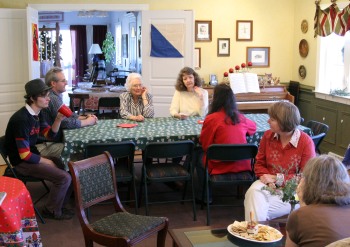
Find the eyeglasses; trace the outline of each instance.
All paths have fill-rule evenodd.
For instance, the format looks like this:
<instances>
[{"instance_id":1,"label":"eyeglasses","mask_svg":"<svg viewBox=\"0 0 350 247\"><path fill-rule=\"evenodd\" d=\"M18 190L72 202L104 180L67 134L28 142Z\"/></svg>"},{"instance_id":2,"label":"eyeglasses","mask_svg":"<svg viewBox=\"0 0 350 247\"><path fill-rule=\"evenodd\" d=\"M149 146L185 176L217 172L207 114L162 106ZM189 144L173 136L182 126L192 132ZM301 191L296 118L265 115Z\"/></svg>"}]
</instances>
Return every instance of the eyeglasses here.
<instances>
[{"instance_id":1,"label":"eyeglasses","mask_svg":"<svg viewBox=\"0 0 350 247\"><path fill-rule=\"evenodd\" d=\"M134 88L139 88L140 86L140 88L144 87L140 84L135 84L131 86Z\"/></svg>"},{"instance_id":2,"label":"eyeglasses","mask_svg":"<svg viewBox=\"0 0 350 247\"><path fill-rule=\"evenodd\" d=\"M62 79L62 80L55 81L58 82L62 82L66 83L68 81L66 79Z\"/></svg>"}]
</instances>

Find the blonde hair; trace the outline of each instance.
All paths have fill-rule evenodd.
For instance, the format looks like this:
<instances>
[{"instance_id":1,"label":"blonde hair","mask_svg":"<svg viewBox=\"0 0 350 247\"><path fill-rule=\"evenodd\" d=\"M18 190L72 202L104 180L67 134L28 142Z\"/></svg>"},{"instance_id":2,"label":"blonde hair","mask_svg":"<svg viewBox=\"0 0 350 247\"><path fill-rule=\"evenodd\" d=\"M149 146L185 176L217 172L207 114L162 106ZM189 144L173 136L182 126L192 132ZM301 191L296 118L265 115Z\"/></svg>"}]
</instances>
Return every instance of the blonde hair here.
<instances>
[{"instance_id":1,"label":"blonde hair","mask_svg":"<svg viewBox=\"0 0 350 247\"><path fill-rule=\"evenodd\" d=\"M143 81L141 75L137 73L130 73L126 79L125 87L128 92L130 92L132 85L134 80L136 79L140 80L141 84L141 86L143 85Z\"/></svg>"}]
</instances>

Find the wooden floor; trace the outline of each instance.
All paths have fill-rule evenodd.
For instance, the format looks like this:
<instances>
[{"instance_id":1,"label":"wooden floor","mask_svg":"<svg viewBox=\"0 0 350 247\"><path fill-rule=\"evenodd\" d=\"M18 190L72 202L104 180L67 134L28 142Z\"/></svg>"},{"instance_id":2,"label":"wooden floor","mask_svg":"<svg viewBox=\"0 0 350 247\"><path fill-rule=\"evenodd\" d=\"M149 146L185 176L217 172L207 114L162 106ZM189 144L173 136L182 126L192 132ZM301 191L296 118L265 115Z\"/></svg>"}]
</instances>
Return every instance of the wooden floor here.
<instances>
[{"instance_id":1,"label":"wooden floor","mask_svg":"<svg viewBox=\"0 0 350 247\"><path fill-rule=\"evenodd\" d=\"M39 223L39 228L44 247L56 247L60 246L69 247L84 246L84 241L80 225L76 215L72 220L59 221L47 219L45 224ZM188 202L183 204L178 203L150 205L150 215L155 216L165 216L169 218L169 229L189 227L202 226L206 226L206 210L201 210L199 205L197 205L197 221L193 221L192 205ZM228 199L219 198L218 200L227 202L228 201L232 202L238 206L232 207L211 207L211 225L220 228L225 228L235 220L243 220L244 216L243 199ZM179 193L174 193L175 191L167 186L162 184L152 185L151 190L156 193L152 196L161 197L169 197L173 198L176 196L182 197ZM91 219L93 220L113 212L111 205L96 205L91 210ZM40 185L28 183L28 188L32 195L33 199L43 191ZM156 238L152 237L136 246L152 247L156 247ZM173 242L171 238L168 234L166 241L166 246L171 247ZM139 214L145 215L145 209L142 204L139 210ZM39 209L44 205L45 199L36 205ZM134 208L125 207L130 213L134 213ZM69 206L74 208L74 198L72 198ZM93 246L101 246L96 244ZM214 203L217 202L214 198Z\"/></svg>"}]
</instances>

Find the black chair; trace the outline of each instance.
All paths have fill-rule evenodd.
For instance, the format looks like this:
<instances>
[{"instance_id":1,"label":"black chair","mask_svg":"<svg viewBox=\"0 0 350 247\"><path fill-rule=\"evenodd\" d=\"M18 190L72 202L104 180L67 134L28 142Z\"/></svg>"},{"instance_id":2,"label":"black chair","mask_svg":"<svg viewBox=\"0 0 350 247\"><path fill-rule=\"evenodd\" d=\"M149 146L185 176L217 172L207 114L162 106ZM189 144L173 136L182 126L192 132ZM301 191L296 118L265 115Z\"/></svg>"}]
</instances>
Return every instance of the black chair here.
<instances>
[{"instance_id":1,"label":"black chair","mask_svg":"<svg viewBox=\"0 0 350 247\"><path fill-rule=\"evenodd\" d=\"M202 194L202 209L205 201L206 201L207 211L207 225L210 225L210 213L209 190L209 186L218 185L245 185L250 186L256 179L254 172L254 167L255 157L259 148L254 144L211 144L208 149L206 156L205 171L206 169L205 176L203 183L203 186L205 189ZM208 173L208 164L209 160L213 160L217 161L228 162L244 160L250 160L251 164L251 171L244 171L236 173L218 174L212 175ZM214 204L211 206L233 206L228 204L222 205L218 205ZM205 199L206 194L206 200Z\"/></svg>"},{"instance_id":2,"label":"black chair","mask_svg":"<svg viewBox=\"0 0 350 247\"><path fill-rule=\"evenodd\" d=\"M17 172L16 171L15 167L12 166L8 159L8 154L7 150L5 146L5 136L1 136L0 139L0 151L1 155L5 162L7 166L7 168L4 175L10 177L16 178L22 181L25 185L29 182L41 182L45 188L45 193L43 194L37 199L33 202L34 209L36 213L40 219L43 224L45 224L45 221L39 211L34 205L47 195L50 191L49 187L48 186L45 181L45 180L37 178L30 176L24 176Z\"/></svg>"},{"instance_id":3,"label":"black chair","mask_svg":"<svg viewBox=\"0 0 350 247\"><path fill-rule=\"evenodd\" d=\"M119 97L100 97L98 103L98 112L97 114L98 118L103 119L115 119L120 118L120 112L119 114L120 105L120 101ZM106 113L105 111L106 109ZM102 110L102 114L101 112Z\"/></svg>"},{"instance_id":4,"label":"black chair","mask_svg":"<svg viewBox=\"0 0 350 247\"><path fill-rule=\"evenodd\" d=\"M310 128L312 130L312 134L311 138L313 139L315 147L315 151L317 154L321 154L319 147L321 143L325 137L329 129L329 126L323 123L317 121L311 120L307 122L306 126Z\"/></svg>"},{"instance_id":5,"label":"black chair","mask_svg":"<svg viewBox=\"0 0 350 247\"><path fill-rule=\"evenodd\" d=\"M88 144L85 149L85 158L96 156L101 154L105 151L108 151L112 157L115 165L116 181L120 183L128 182L128 192L129 198L133 189L133 199L131 198L122 202L135 202L135 213L138 214L138 205L136 188L134 167L133 163L134 159L135 145L132 141L126 141L124 142L108 143L104 143Z\"/></svg>"},{"instance_id":6,"label":"black chair","mask_svg":"<svg viewBox=\"0 0 350 247\"><path fill-rule=\"evenodd\" d=\"M81 111L84 116L85 114L85 100L89 99L89 94L70 93L69 93L68 94L68 95L70 99L69 106L72 111L72 112L76 112L79 115ZM78 101L78 107L75 107L75 99L79 100Z\"/></svg>"},{"instance_id":7,"label":"black chair","mask_svg":"<svg viewBox=\"0 0 350 247\"><path fill-rule=\"evenodd\" d=\"M164 247L168 226L168 219L164 217L154 217L139 215L128 213L120 202L117 186L114 163L112 158L108 152L94 157L74 162L69 162L69 169L72 175L73 184L75 195L75 200L78 218L83 232L86 247L92 247L94 242L104 246L119 246L128 247L133 246L145 239L153 235L157 234L157 244L152 246ZM114 213L101 218L91 223L86 215L85 210L92 206L107 201L113 201Z\"/></svg>"},{"instance_id":8,"label":"black chair","mask_svg":"<svg viewBox=\"0 0 350 247\"><path fill-rule=\"evenodd\" d=\"M146 215L149 215L149 204L168 203L181 201L182 203L186 201L191 201L193 208L193 219L196 220L196 214L194 190L193 177L193 170L192 159L194 144L192 141L186 140L188 141L165 142L159 143L148 143L145 148L143 158L142 175L139 195L142 196L142 186L144 186L145 200ZM148 193L148 183L160 183L175 182L178 181L185 181L181 200L163 201L150 201ZM191 182L192 190L192 199L186 199L186 193L188 180ZM168 160L179 160L181 157L184 162L171 162ZM166 160L163 163L162 160Z\"/></svg>"}]
</instances>

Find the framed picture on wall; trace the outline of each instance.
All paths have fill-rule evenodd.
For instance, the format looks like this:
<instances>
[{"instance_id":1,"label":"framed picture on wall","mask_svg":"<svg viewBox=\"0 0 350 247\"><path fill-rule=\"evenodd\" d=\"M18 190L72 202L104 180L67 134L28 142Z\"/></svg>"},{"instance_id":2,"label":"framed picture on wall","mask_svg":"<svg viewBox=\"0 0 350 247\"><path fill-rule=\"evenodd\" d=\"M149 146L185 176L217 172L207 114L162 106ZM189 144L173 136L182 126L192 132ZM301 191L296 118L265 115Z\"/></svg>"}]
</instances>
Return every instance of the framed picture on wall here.
<instances>
[{"instance_id":1,"label":"framed picture on wall","mask_svg":"<svg viewBox=\"0 0 350 247\"><path fill-rule=\"evenodd\" d=\"M270 65L270 47L247 47L246 54L246 62L252 62L252 67L269 67Z\"/></svg>"},{"instance_id":2,"label":"framed picture on wall","mask_svg":"<svg viewBox=\"0 0 350 247\"><path fill-rule=\"evenodd\" d=\"M195 69L200 69L201 67L201 48L196 47L194 53L195 60L194 58L195 64Z\"/></svg>"},{"instance_id":3,"label":"framed picture on wall","mask_svg":"<svg viewBox=\"0 0 350 247\"><path fill-rule=\"evenodd\" d=\"M124 58L128 58L128 34L122 34L122 57Z\"/></svg>"},{"instance_id":4,"label":"framed picture on wall","mask_svg":"<svg viewBox=\"0 0 350 247\"><path fill-rule=\"evenodd\" d=\"M237 20L236 23L236 40L239 41L252 41L253 39L253 21L249 20Z\"/></svg>"},{"instance_id":5,"label":"framed picture on wall","mask_svg":"<svg viewBox=\"0 0 350 247\"><path fill-rule=\"evenodd\" d=\"M230 38L218 38L217 41L217 56L230 56Z\"/></svg>"},{"instance_id":6,"label":"framed picture on wall","mask_svg":"<svg viewBox=\"0 0 350 247\"><path fill-rule=\"evenodd\" d=\"M212 21L208 21L196 20L195 23L195 41L198 42L208 42L212 41Z\"/></svg>"}]
</instances>

